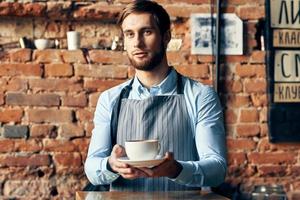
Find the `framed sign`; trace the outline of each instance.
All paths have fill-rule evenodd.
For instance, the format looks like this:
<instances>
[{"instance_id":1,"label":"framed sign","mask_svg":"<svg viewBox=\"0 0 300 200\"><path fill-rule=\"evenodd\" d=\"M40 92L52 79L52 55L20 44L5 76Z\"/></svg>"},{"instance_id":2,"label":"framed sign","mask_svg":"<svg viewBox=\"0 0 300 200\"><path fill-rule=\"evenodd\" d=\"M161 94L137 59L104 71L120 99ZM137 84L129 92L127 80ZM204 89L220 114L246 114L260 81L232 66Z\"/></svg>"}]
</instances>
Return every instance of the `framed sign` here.
<instances>
[{"instance_id":1,"label":"framed sign","mask_svg":"<svg viewBox=\"0 0 300 200\"><path fill-rule=\"evenodd\" d=\"M199 54L210 55L214 54L213 50L215 50L216 43L215 45L216 38L215 33L216 15L206 14L191 14L191 45L192 43L191 52L193 54ZM243 25L242 21L239 17L234 14L230 13L231 14L223 14L221 17L221 28L220 32L221 36L221 40L220 44L221 50L221 54L226 55L243 55Z\"/></svg>"},{"instance_id":2,"label":"framed sign","mask_svg":"<svg viewBox=\"0 0 300 200\"><path fill-rule=\"evenodd\" d=\"M269 138L271 142L300 142L300 48L300 0L291 1L289 0L266 0L266 24L267 58L268 80L269 106L268 120L269 124Z\"/></svg>"}]
</instances>

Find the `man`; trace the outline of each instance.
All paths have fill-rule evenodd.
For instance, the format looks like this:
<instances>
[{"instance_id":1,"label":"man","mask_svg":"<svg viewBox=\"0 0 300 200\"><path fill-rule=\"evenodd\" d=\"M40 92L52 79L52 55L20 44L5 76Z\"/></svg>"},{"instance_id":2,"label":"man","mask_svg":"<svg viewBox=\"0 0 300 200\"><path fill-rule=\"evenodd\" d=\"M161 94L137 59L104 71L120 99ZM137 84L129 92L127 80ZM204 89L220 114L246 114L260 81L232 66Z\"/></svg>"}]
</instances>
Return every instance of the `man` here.
<instances>
[{"instance_id":1,"label":"man","mask_svg":"<svg viewBox=\"0 0 300 200\"><path fill-rule=\"evenodd\" d=\"M226 172L226 148L221 105L216 94L213 89L179 74L167 63L166 49L171 37L169 16L163 8L155 2L143 0L131 3L124 9L119 18L119 22L124 38L124 44L130 61L136 72L134 79L103 92L99 98L95 113L94 121L95 127L93 131L85 167L85 171L88 178L93 185L110 184L110 189L124 191L187 190L198 189L202 186L216 186L223 182ZM126 140L131 139L159 139L161 144L160 154L164 156L164 162L154 168L136 168L119 161L119 158L127 155L123 147ZM118 123L114 124L117 117Z\"/></svg>"}]
</instances>

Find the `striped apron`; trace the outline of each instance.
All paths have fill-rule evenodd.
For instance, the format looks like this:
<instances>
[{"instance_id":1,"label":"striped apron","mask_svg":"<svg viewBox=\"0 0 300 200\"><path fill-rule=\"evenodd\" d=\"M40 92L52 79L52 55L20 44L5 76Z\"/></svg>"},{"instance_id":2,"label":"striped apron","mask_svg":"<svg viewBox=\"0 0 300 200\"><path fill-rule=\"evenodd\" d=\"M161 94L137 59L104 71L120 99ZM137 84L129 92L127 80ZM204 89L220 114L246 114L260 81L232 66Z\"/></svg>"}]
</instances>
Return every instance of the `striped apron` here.
<instances>
[{"instance_id":1,"label":"striped apron","mask_svg":"<svg viewBox=\"0 0 300 200\"><path fill-rule=\"evenodd\" d=\"M163 155L167 152L173 152L175 160L188 161L193 161L198 160L198 156L190 121L183 93L181 75L177 73L177 94L168 96L153 96L143 100L138 100L128 99L128 92L120 98L119 120L118 121L116 141L120 145L124 146L126 140L157 139L160 141L161 148L160 149L159 155ZM127 180L120 176L118 179L111 184L111 191L152 191L191 190L200 189L177 184L166 177L154 178L141 178L133 180ZM130 85L131 88L132 81Z\"/></svg>"}]
</instances>

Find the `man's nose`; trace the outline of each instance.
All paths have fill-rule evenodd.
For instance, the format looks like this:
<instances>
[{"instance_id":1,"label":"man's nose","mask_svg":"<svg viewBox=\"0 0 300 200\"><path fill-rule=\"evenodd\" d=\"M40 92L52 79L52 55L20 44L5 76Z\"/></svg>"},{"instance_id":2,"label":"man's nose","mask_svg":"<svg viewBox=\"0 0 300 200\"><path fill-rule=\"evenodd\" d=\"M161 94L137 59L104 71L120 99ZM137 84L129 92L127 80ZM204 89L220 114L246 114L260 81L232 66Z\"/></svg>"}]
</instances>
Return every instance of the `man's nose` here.
<instances>
[{"instance_id":1,"label":"man's nose","mask_svg":"<svg viewBox=\"0 0 300 200\"><path fill-rule=\"evenodd\" d=\"M133 43L134 41L134 47L142 47L144 43L143 37L139 34L137 34L136 37L135 36Z\"/></svg>"}]
</instances>

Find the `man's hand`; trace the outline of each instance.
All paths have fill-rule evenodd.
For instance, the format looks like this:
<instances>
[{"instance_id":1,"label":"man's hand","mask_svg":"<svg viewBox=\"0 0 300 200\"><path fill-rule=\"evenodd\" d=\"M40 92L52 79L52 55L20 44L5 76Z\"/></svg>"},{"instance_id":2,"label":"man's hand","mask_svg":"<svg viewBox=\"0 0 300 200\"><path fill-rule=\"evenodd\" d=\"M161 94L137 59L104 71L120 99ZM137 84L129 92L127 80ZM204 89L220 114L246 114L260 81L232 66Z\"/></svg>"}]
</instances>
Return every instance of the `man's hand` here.
<instances>
[{"instance_id":1,"label":"man's hand","mask_svg":"<svg viewBox=\"0 0 300 200\"><path fill-rule=\"evenodd\" d=\"M132 167L127 164L118 161L118 158L126 155L124 147L123 147L120 145L116 144L113 148L110 156L108 160L108 169L116 173L120 174L123 178L128 179L134 179L142 177L148 177L148 175L144 172L143 171L136 168Z\"/></svg>"},{"instance_id":2,"label":"man's hand","mask_svg":"<svg viewBox=\"0 0 300 200\"><path fill-rule=\"evenodd\" d=\"M140 168L140 170L144 171L148 176L149 177L162 177L175 178L179 175L182 170L182 168L181 164L174 159L173 153L169 152L167 152L164 158L165 160L159 165L150 169L148 168Z\"/></svg>"}]
</instances>

